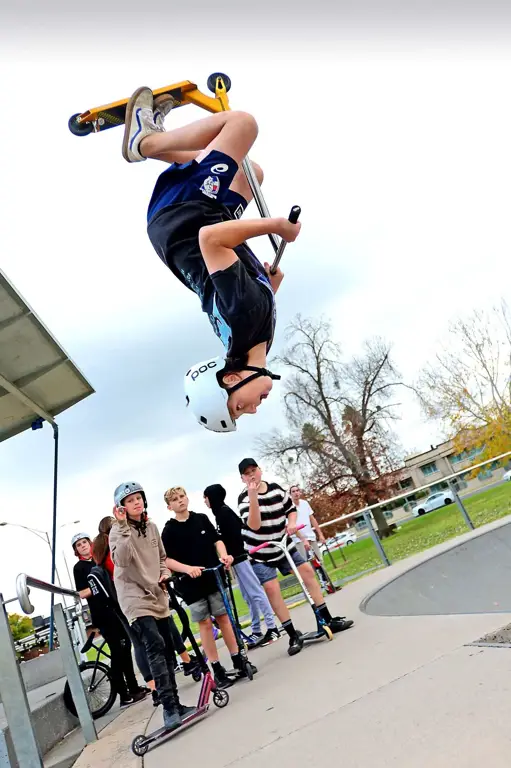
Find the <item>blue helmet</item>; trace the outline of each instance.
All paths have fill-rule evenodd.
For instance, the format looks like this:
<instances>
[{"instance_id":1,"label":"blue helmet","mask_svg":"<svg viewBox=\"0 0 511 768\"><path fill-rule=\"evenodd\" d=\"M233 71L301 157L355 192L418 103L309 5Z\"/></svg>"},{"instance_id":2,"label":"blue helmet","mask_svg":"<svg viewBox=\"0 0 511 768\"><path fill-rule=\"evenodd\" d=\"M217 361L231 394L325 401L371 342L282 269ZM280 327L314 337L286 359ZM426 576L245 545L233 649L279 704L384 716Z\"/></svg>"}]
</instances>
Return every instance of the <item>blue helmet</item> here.
<instances>
[{"instance_id":1,"label":"blue helmet","mask_svg":"<svg viewBox=\"0 0 511 768\"><path fill-rule=\"evenodd\" d=\"M138 483L134 481L130 481L123 483L116 488L114 494L114 502L117 507L120 507L125 498L130 495L136 493L140 493L144 502L144 508L147 509L147 499L143 487Z\"/></svg>"}]
</instances>

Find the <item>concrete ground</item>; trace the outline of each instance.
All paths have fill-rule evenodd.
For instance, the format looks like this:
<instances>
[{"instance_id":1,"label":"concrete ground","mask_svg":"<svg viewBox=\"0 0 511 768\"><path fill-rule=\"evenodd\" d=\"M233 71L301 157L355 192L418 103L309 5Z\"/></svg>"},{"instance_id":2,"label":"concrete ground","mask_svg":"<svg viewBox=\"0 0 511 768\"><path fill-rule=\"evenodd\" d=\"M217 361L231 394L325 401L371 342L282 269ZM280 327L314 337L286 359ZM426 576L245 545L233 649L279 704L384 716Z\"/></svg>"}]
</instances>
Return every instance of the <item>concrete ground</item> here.
<instances>
[{"instance_id":1,"label":"concrete ground","mask_svg":"<svg viewBox=\"0 0 511 768\"><path fill-rule=\"evenodd\" d=\"M357 581L327 599L331 612L355 619L355 626L332 641L309 646L295 658L287 657L285 637L274 645L251 653L251 659L260 669L253 682L240 682L230 689L231 701L223 711L212 708L205 719L145 755L143 766L208 764L208 768L280 768L284 765L308 768L314 764L346 764L353 768L423 768L479 768L482 759L491 760L492 768L509 767L511 757L511 652L510 648L476 647L469 644L511 622L511 614L391 617L369 616L358 609L367 594L439 549L435 548ZM132 707L105 730L105 737L82 753L75 768L140 766L143 762L129 752L132 737L161 726L161 709L152 713L147 702ZM293 621L302 631L313 628L313 617L307 605L293 610ZM179 677L183 702L192 704L199 686Z\"/></svg>"}]
</instances>

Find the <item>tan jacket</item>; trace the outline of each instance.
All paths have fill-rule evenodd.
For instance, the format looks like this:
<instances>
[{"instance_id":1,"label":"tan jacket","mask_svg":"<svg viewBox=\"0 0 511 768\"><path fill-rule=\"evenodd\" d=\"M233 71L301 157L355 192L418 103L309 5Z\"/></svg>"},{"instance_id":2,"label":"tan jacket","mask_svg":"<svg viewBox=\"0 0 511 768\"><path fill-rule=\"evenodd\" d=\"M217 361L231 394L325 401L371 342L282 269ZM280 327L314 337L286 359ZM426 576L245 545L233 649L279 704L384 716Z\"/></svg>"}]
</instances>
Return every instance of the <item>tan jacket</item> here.
<instances>
[{"instance_id":1,"label":"tan jacket","mask_svg":"<svg viewBox=\"0 0 511 768\"><path fill-rule=\"evenodd\" d=\"M130 624L137 618L148 616L158 619L167 618L170 614L168 595L158 583L161 576L170 577L170 572L165 565L165 552L157 526L148 519L145 536L127 523L115 521L109 535L109 544L114 567L114 582L121 609Z\"/></svg>"}]
</instances>

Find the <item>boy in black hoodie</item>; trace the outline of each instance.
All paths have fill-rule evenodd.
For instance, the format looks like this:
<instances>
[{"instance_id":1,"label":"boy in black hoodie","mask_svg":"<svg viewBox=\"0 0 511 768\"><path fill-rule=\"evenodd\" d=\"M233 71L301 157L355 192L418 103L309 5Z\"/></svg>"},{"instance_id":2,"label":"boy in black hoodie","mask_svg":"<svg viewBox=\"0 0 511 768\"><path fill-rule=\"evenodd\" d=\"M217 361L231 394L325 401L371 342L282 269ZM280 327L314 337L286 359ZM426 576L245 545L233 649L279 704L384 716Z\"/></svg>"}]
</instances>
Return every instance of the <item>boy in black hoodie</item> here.
<instances>
[{"instance_id":1,"label":"boy in black hoodie","mask_svg":"<svg viewBox=\"0 0 511 768\"><path fill-rule=\"evenodd\" d=\"M240 517L225 503L226 493L225 489L220 484L214 484L204 489L204 500L207 507L211 510L215 517L219 534L226 547L227 552L234 558L233 566L243 597L250 610L252 633L247 644L249 649L255 647L268 645L280 638L271 606L265 592L253 570L248 554L245 550L242 534L243 524ZM261 631L261 612L265 619L267 630L264 635Z\"/></svg>"}]
</instances>

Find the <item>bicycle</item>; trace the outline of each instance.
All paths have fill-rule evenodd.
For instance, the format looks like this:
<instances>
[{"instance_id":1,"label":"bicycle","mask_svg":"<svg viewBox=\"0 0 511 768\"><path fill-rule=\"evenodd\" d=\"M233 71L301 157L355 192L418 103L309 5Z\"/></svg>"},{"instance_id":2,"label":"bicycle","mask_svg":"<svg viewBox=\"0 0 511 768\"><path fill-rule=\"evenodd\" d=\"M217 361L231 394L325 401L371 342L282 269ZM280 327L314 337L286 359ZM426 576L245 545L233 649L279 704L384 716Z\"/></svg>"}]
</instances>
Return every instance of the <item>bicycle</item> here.
<instances>
[{"instance_id":1,"label":"bicycle","mask_svg":"<svg viewBox=\"0 0 511 768\"><path fill-rule=\"evenodd\" d=\"M103 640L99 646L94 644L95 634L91 634L85 644L81 649L81 653L85 654L93 648L97 651L96 660L81 662L79 668L92 719L97 719L110 711L117 697L117 692L113 684L109 665L100 660L101 655L111 660L110 654L104 648L107 640ZM65 706L76 717L77 712L67 680L63 695Z\"/></svg>"}]
</instances>

